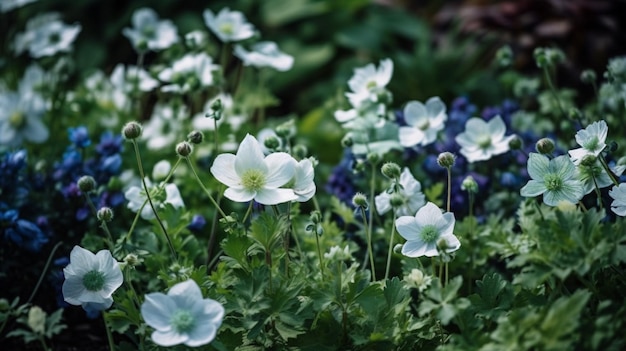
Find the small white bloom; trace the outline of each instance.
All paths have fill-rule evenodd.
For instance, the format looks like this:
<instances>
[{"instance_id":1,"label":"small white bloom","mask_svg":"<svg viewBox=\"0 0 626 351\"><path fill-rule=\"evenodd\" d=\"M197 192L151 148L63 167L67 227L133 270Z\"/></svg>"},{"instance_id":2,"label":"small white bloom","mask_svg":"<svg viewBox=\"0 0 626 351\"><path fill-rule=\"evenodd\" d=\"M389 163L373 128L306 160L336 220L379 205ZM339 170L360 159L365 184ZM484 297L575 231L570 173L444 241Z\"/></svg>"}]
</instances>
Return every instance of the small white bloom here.
<instances>
[{"instance_id":1,"label":"small white bloom","mask_svg":"<svg viewBox=\"0 0 626 351\"><path fill-rule=\"evenodd\" d=\"M316 186L314 180L314 168L312 163L310 159L304 159L295 164L295 170L293 190L297 197L296 201L301 202L305 202L312 198L315 194L316 190Z\"/></svg>"},{"instance_id":2,"label":"small white bloom","mask_svg":"<svg viewBox=\"0 0 626 351\"><path fill-rule=\"evenodd\" d=\"M607 137L608 127L605 121L601 120L591 124L584 129L578 131L575 136L576 142L582 147L568 151L573 163L578 165L584 156L588 155L592 155L597 157L606 146L605 142Z\"/></svg>"},{"instance_id":3,"label":"small white bloom","mask_svg":"<svg viewBox=\"0 0 626 351\"><path fill-rule=\"evenodd\" d=\"M161 90L165 92L175 92L184 93L213 85L214 81L213 72L219 69L219 65L213 64L212 58L204 52L198 53L191 53L184 56L173 63L171 67L166 68L158 74L158 78L165 82L172 83L163 86Z\"/></svg>"},{"instance_id":4,"label":"small white bloom","mask_svg":"<svg viewBox=\"0 0 626 351\"><path fill-rule=\"evenodd\" d=\"M151 150L161 150L168 147L173 147L179 140L183 139L184 131L184 126L183 122L187 117L187 108L184 106L173 107L172 104L168 104L156 103L151 117L147 123L143 125L143 130L141 138L146 141L147 148Z\"/></svg>"},{"instance_id":5,"label":"small white bloom","mask_svg":"<svg viewBox=\"0 0 626 351\"><path fill-rule=\"evenodd\" d=\"M133 13L132 20L133 28L124 28L123 33L131 42L134 48L139 52L143 52L147 50L151 50L155 51L165 49L178 42L179 40L176 26L169 20L160 20L158 15L152 8L139 8Z\"/></svg>"},{"instance_id":6,"label":"small white bloom","mask_svg":"<svg viewBox=\"0 0 626 351\"><path fill-rule=\"evenodd\" d=\"M184 203L177 186L173 183L161 184L158 186L153 186L150 181L146 177L146 183L149 190L152 201L156 209L165 208L165 204L170 204L175 208L184 208ZM148 200L147 196L143 187L135 186L131 186L125 193L125 198L129 201L127 206L131 211L136 212L141 211L141 217L146 220L150 220L156 218L152 209L147 202Z\"/></svg>"},{"instance_id":7,"label":"small white bloom","mask_svg":"<svg viewBox=\"0 0 626 351\"><path fill-rule=\"evenodd\" d=\"M412 101L407 104L403 111L405 120L408 126L403 126L399 128L399 138L400 144L404 147L411 147L419 145L424 146L431 144L436 140L438 132L444 128L444 124L447 119L446 107L439 97L432 97L424 104L418 101Z\"/></svg>"},{"instance_id":8,"label":"small white bloom","mask_svg":"<svg viewBox=\"0 0 626 351\"><path fill-rule=\"evenodd\" d=\"M81 24L67 25L60 21L60 14L56 13L47 13L30 19L27 23L25 32L17 35L15 41L15 49L18 54L28 50L31 57L36 58L55 55L60 52L67 52L71 51L73 42L81 30Z\"/></svg>"},{"instance_id":9,"label":"small white bloom","mask_svg":"<svg viewBox=\"0 0 626 351\"><path fill-rule=\"evenodd\" d=\"M293 65L294 60L293 56L286 54L280 50L275 42L264 41L253 44L250 51L246 50L242 45L237 44L234 48L234 54L243 61L244 66L266 67L270 67L280 71L289 71Z\"/></svg>"},{"instance_id":10,"label":"small white bloom","mask_svg":"<svg viewBox=\"0 0 626 351\"><path fill-rule=\"evenodd\" d=\"M440 255L436 244L441 240L445 240L446 244L446 252L450 253L459 249L460 245L459 241L453 233L455 222L454 214L450 212L443 213L435 204L429 202L418 210L415 216L405 216L399 217L396 221L396 227L399 234L407 240L402 249L402 254L409 257L417 257L424 256L431 257Z\"/></svg>"},{"instance_id":11,"label":"small white bloom","mask_svg":"<svg viewBox=\"0 0 626 351\"><path fill-rule=\"evenodd\" d=\"M236 154L221 154L217 156L210 170L216 179L229 187L224 191L224 196L235 202L247 202L253 200L265 205L272 205L296 200L297 196L292 189L281 188L294 177L296 161L289 154L282 152L276 152L264 157L260 143L254 137L248 134L241 143Z\"/></svg>"},{"instance_id":12,"label":"small white bloom","mask_svg":"<svg viewBox=\"0 0 626 351\"><path fill-rule=\"evenodd\" d=\"M528 173L532 179L520 190L520 194L525 197L535 197L543 194L543 202L547 205L552 206L556 206L562 201L566 201L575 204L583 197L583 186L577 175L576 168L570 159L566 156L562 155L550 160L548 157L537 153L530 153L527 166Z\"/></svg>"},{"instance_id":13,"label":"small white bloom","mask_svg":"<svg viewBox=\"0 0 626 351\"><path fill-rule=\"evenodd\" d=\"M155 164L153 168L152 177L153 179L157 181L161 181L165 179L169 174L169 171L170 173L172 167L170 162L166 160L161 160Z\"/></svg>"},{"instance_id":14,"label":"small white bloom","mask_svg":"<svg viewBox=\"0 0 626 351\"><path fill-rule=\"evenodd\" d=\"M488 160L493 156L501 154L510 150L509 142L514 136L505 136L506 131L506 127L502 119L499 115L487 122L482 119L477 117L471 118L466 122L465 131L456 136L455 140L461 147L460 153L471 163L478 161Z\"/></svg>"},{"instance_id":15,"label":"small white bloom","mask_svg":"<svg viewBox=\"0 0 626 351\"><path fill-rule=\"evenodd\" d=\"M609 191L609 196L614 199L611 204L611 210L619 216L626 216L626 183L622 183L614 187Z\"/></svg>"},{"instance_id":16,"label":"small white bloom","mask_svg":"<svg viewBox=\"0 0 626 351\"><path fill-rule=\"evenodd\" d=\"M353 75L347 83L351 91L345 94L352 106L358 109L363 108L364 104L369 103L380 103L379 98L381 95L386 96L386 85L390 82L393 71L393 62L389 59L383 59L380 63L378 69L371 63L363 67L355 69Z\"/></svg>"},{"instance_id":17,"label":"small white bloom","mask_svg":"<svg viewBox=\"0 0 626 351\"><path fill-rule=\"evenodd\" d=\"M352 256L348 245L346 245L343 249L339 246L336 245L331 247L327 253L324 253L324 258L331 260L337 261L341 261L352 260L353 258Z\"/></svg>"},{"instance_id":18,"label":"small white bloom","mask_svg":"<svg viewBox=\"0 0 626 351\"><path fill-rule=\"evenodd\" d=\"M241 11L230 11L229 7L224 7L216 16L210 9L206 9L203 14L206 26L223 42L234 42L244 40L252 37L255 33L255 29L253 25L247 22L247 20Z\"/></svg>"},{"instance_id":19,"label":"small white bloom","mask_svg":"<svg viewBox=\"0 0 626 351\"><path fill-rule=\"evenodd\" d=\"M415 288L422 292L431 284L432 278L430 275L426 275L420 270L414 267L408 275L405 275L403 280L407 283L407 288Z\"/></svg>"},{"instance_id":20,"label":"small white bloom","mask_svg":"<svg viewBox=\"0 0 626 351\"><path fill-rule=\"evenodd\" d=\"M415 179L408 168L405 167L402 172L399 181L402 188L399 193L403 200L403 205L397 208L396 213L397 216L409 216L417 212L425 203L425 196L422 192L420 182ZM375 203L377 212L382 215L392 209L390 201L391 194L386 191L384 191L375 197Z\"/></svg>"},{"instance_id":21,"label":"small white bloom","mask_svg":"<svg viewBox=\"0 0 626 351\"><path fill-rule=\"evenodd\" d=\"M225 311L222 305L218 302L209 298L203 298L200 288L194 280L187 280L171 287L167 294L159 293L151 293L146 295L141 307L141 314L147 324L156 330L151 335L152 340L158 345L166 347L182 344L192 347L196 347L210 343L214 339L221 324Z\"/></svg>"},{"instance_id":22,"label":"small white bloom","mask_svg":"<svg viewBox=\"0 0 626 351\"><path fill-rule=\"evenodd\" d=\"M112 295L116 289L120 287L123 282L123 276L118 263L112 256L110 250L102 250L95 254L78 246L74 246L70 254L70 264L63 269L65 280L62 287L62 291L65 301L73 305L81 305L85 308L94 308L101 310L109 308L113 302Z\"/></svg>"},{"instance_id":23,"label":"small white bloom","mask_svg":"<svg viewBox=\"0 0 626 351\"><path fill-rule=\"evenodd\" d=\"M113 71L110 78L111 82L115 88L122 90L124 92L129 93L137 91L149 92L158 86L159 82L151 76L148 72L141 68L136 66L125 66L122 64L118 64Z\"/></svg>"}]
</instances>

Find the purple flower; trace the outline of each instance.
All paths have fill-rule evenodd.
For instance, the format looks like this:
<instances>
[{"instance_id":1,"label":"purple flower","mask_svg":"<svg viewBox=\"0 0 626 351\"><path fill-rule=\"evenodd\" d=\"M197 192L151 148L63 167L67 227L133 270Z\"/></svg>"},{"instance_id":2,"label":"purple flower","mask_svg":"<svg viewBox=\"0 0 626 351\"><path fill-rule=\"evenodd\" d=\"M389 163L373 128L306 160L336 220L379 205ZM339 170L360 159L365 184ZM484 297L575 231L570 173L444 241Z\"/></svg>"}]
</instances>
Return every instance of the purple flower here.
<instances>
[{"instance_id":1,"label":"purple flower","mask_svg":"<svg viewBox=\"0 0 626 351\"><path fill-rule=\"evenodd\" d=\"M188 229L194 232L199 232L204 228L206 224L206 219L201 215L197 214L193 216L191 221L187 226Z\"/></svg>"}]
</instances>

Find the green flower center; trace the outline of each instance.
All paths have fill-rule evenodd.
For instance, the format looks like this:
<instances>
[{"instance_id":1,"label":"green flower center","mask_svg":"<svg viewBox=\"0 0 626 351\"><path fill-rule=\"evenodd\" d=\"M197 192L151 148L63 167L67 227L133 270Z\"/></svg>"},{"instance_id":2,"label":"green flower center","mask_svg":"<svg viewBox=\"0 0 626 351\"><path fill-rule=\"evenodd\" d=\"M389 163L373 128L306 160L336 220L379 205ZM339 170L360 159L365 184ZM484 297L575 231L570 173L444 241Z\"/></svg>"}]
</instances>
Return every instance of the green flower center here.
<instances>
[{"instance_id":1,"label":"green flower center","mask_svg":"<svg viewBox=\"0 0 626 351\"><path fill-rule=\"evenodd\" d=\"M418 126L417 124L418 129L422 130L423 131L427 130L430 126L430 122L428 118L426 118L419 122L418 121Z\"/></svg>"},{"instance_id":2,"label":"green flower center","mask_svg":"<svg viewBox=\"0 0 626 351\"><path fill-rule=\"evenodd\" d=\"M179 333L187 333L194 329L194 318L192 314L188 311L184 310L178 310L173 314L171 318L170 323L175 331Z\"/></svg>"},{"instance_id":3,"label":"green flower center","mask_svg":"<svg viewBox=\"0 0 626 351\"><path fill-rule=\"evenodd\" d=\"M261 190L264 186L266 182L266 177L264 173L260 170L256 169L250 169L246 171L241 177L241 181L244 188L250 191L256 191Z\"/></svg>"},{"instance_id":4,"label":"green flower center","mask_svg":"<svg viewBox=\"0 0 626 351\"><path fill-rule=\"evenodd\" d=\"M25 115L20 111L15 111L10 115L9 120L9 124L13 127L17 129L24 125L26 118L25 120Z\"/></svg>"},{"instance_id":5,"label":"green flower center","mask_svg":"<svg viewBox=\"0 0 626 351\"><path fill-rule=\"evenodd\" d=\"M599 140L598 140L597 136L594 136L592 137L582 145L584 149L586 149L590 151L594 151L598 148L599 144Z\"/></svg>"},{"instance_id":6,"label":"green flower center","mask_svg":"<svg viewBox=\"0 0 626 351\"><path fill-rule=\"evenodd\" d=\"M369 81L366 85L367 89L369 90L376 87L377 85L376 81Z\"/></svg>"},{"instance_id":7,"label":"green flower center","mask_svg":"<svg viewBox=\"0 0 626 351\"><path fill-rule=\"evenodd\" d=\"M61 37L59 33L53 33L49 35L49 42L53 44L59 43L61 41Z\"/></svg>"},{"instance_id":8,"label":"green flower center","mask_svg":"<svg viewBox=\"0 0 626 351\"><path fill-rule=\"evenodd\" d=\"M234 28L232 24L230 23L224 23L219 26L221 32L228 35L232 35L234 32Z\"/></svg>"},{"instance_id":9,"label":"green flower center","mask_svg":"<svg viewBox=\"0 0 626 351\"><path fill-rule=\"evenodd\" d=\"M491 136L487 135L483 135L477 139L477 143L478 145L481 149L485 149L489 148L492 144Z\"/></svg>"},{"instance_id":10,"label":"green flower center","mask_svg":"<svg viewBox=\"0 0 626 351\"><path fill-rule=\"evenodd\" d=\"M89 291L97 291L101 290L104 286L105 282L105 277L104 273L96 270L93 270L86 273L83 277L83 284L85 288Z\"/></svg>"},{"instance_id":11,"label":"green flower center","mask_svg":"<svg viewBox=\"0 0 626 351\"><path fill-rule=\"evenodd\" d=\"M151 38L155 36L156 32L156 28L152 25L147 25L141 29L142 34L146 37Z\"/></svg>"},{"instance_id":12,"label":"green flower center","mask_svg":"<svg viewBox=\"0 0 626 351\"><path fill-rule=\"evenodd\" d=\"M437 228L433 225L426 225L422 230L420 234L421 240L427 243L431 243L435 242L438 238L439 236L439 232Z\"/></svg>"},{"instance_id":13,"label":"green flower center","mask_svg":"<svg viewBox=\"0 0 626 351\"><path fill-rule=\"evenodd\" d=\"M552 173L548 173L544 178L545 185L548 191L557 191L561 189L563 185L563 181L559 175Z\"/></svg>"}]
</instances>

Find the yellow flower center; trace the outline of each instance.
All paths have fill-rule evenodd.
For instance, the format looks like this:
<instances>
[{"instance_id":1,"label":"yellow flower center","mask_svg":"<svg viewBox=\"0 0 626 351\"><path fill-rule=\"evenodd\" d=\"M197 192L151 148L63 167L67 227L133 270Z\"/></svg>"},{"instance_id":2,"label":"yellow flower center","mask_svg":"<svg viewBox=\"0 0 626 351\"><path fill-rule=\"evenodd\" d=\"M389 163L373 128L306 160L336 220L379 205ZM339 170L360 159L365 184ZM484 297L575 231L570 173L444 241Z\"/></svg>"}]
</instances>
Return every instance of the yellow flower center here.
<instances>
[{"instance_id":1,"label":"yellow flower center","mask_svg":"<svg viewBox=\"0 0 626 351\"><path fill-rule=\"evenodd\" d=\"M234 32L234 26L230 23L222 23L219 28L221 32L228 35L232 35Z\"/></svg>"},{"instance_id":2,"label":"yellow flower center","mask_svg":"<svg viewBox=\"0 0 626 351\"><path fill-rule=\"evenodd\" d=\"M10 115L9 120L9 124L16 129L22 127L24 124L26 119L24 113L20 111L15 111Z\"/></svg>"},{"instance_id":3,"label":"yellow flower center","mask_svg":"<svg viewBox=\"0 0 626 351\"><path fill-rule=\"evenodd\" d=\"M250 191L257 191L261 190L264 186L266 182L266 177L264 173L260 170L256 169L250 169L246 171L241 177L241 181L244 188Z\"/></svg>"}]
</instances>

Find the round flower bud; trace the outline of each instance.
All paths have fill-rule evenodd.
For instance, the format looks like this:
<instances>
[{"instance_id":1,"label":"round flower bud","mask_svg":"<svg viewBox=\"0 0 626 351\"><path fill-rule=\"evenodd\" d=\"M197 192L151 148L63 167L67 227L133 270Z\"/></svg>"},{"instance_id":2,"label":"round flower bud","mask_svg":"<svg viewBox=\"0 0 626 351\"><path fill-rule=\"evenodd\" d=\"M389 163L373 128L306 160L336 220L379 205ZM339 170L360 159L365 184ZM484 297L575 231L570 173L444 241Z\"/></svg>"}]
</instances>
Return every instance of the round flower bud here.
<instances>
[{"instance_id":1,"label":"round flower bud","mask_svg":"<svg viewBox=\"0 0 626 351\"><path fill-rule=\"evenodd\" d=\"M384 176L390 179L397 179L399 178L401 174L401 170L399 166L396 163L392 162L387 162L381 167L381 171Z\"/></svg>"},{"instance_id":2,"label":"round flower bud","mask_svg":"<svg viewBox=\"0 0 626 351\"><path fill-rule=\"evenodd\" d=\"M405 201L404 197L400 194L396 193L392 193L390 196L389 201L390 199L390 204L393 208L397 208L403 206L405 202Z\"/></svg>"},{"instance_id":3,"label":"round flower bud","mask_svg":"<svg viewBox=\"0 0 626 351\"><path fill-rule=\"evenodd\" d=\"M588 167L593 167L595 164L597 159L595 155L590 154L588 154L582 157L580 164L583 166Z\"/></svg>"},{"instance_id":4,"label":"round flower bud","mask_svg":"<svg viewBox=\"0 0 626 351\"><path fill-rule=\"evenodd\" d=\"M437 242L437 246L438 250L444 252L448 249L449 249L449 245L445 238L440 238Z\"/></svg>"},{"instance_id":5,"label":"round flower bud","mask_svg":"<svg viewBox=\"0 0 626 351\"><path fill-rule=\"evenodd\" d=\"M99 221L110 222L113 218L114 214L112 209L108 207L101 207L97 212L97 218Z\"/></svg>"},{"instance_id":6,"label":"round flower bud","mask_svg":"<svg viewBox=\"0 0 626 351\"><path fill-rule=\"evenodd\" d=\"M294 121L290 120L278 126L277 126L275 131L278 136L282 138L287 139L291 138L296 135L295 134L295 128Z\"/></svg>"},{"instance_id":7,"label":"round flower bud","mask_svg":"<svg viewBox=\"0 0 626 351\"><path fill-rule=\"evenodd\" d=\"M186 141L185 141L178 143L176 146L176 152L179 156L184 157L188 157L191 153L193 149L191 144Z\"/></svg>"},{"instance_id":8,"label":"round flower bud","mask_svg":"<svg viewBox=\"0 0 626 351\"><path fill-rule=\"evenodd\" d=\"M130 267L135 267L139 265L142 261L143 260L136 255L137 254L129 253L124 257L123 262Z\"/></svg>"},{"instance_id":9,"label":"round flower bud","mask_svg":"<svg viewBox=\"0 0 626 351\"><path fill-rule=\"evenodd\" d=\"M505 45L498 50L495 55L497 64L501 67L506 67L510 66L513 61L513 52L510 46L506 45Z\"/></svg>"},{"instance_id":10,"label":"round flower bud","mask_svg":"<svg viewBox=\"0 0 626 351\"><path fill-rule=\"evenodd\" d=\"M393 252L397 254L401 253L402 247L403 249L403 244L396 244L393 249Z\"/></svg>"},{"instance_id":11,"label":"round flower bud","mask_svg":"<svg viewBox=\"0 0 626 351\"><path fill-rule=\"evenodd\" d=\"M204 137L203 133L199 131L195 130L193 130L188 134L187 139L190 143L195 144L199 144L203 141Z\"/></svg>"},{"instance_id":12,"label":"round flower bud","mask_svg":"<svg viewBox=\"0 0 626 351\"><path fill-rule=\"evenodd\" d=\"M320 211L315 210L311 212L310 216L310 220L311 222L316 224L321 222L322 220L322 216L320 212Z\"/></svg>"},{"instance_id":13,"label":"round flower bud","mask_svg":"<svg viewBox=\"0 0 626 351\"><path fill-rule=\"evenodd\" d=\"M342 147L346 148L349 147L353 146L354 142L354 141L351 134L349 133L342 138L341 143Z\"/></svg>"},{"instance_id":14,"label":"round flower bud","mask_svg":"<svg viewBox=\"0 0 626 351\"><path fill-rule=\"evenodd\" d=\"M607 145L607 152L612 153L616 151L619 147L619 145L614 141L610 141Z\"/></svg>"},{"instance_id":15,"label":"round flower bud","mask_svg":"<svg viewBox=\"0 0 626 351\"><path fill-rule=\"evenodd\" d=\"M353 197L352 202L353 206L360 208L367 209L368 209L368 203L367 199L365 195L361 193L356 193Z\"/></svg>"},{"instance_id":16,"label":"round flower bud","mask_svg":"<svg viewBox=\"0 0 626 351\"><path fill-rule=\"evenodd\" d=\"M297 144L292 148L292 152L294 156L298 159L303 159L307 157L308 151L307 147L301 144Z\"/></svg>"},{"instance_id":17,"label":"round flower bud","mask_svg":"<svg viewBox=\"0 0 626 351\"><path fill-rule=\"evenodd\" d=\"M437 161L438 165L444 168L451 168L455 163L455 157L452 153L448 152L443 152L438 155Z\"/></svg>"},{"instance_id":18,"label":"round flower bud","mask_svg":"<svg viewBox=\"0 0 626 351\"><path fill-rule=\"evenodd\" d=\"M469 175L462 181L461 188L462 190L467 191L471 193L477 193L478 191L478 185L474 178L470 175Z\"/></svg>"},{"instance_id":19,"label":"round flower bud","mask_svg":"<svg viewBox=\"0 0 626 351\"><path fill-rule=\"evenodd\" d=\"M77 182L78 187L82 193L88 193L92 191L96 188L96 183L95 179L91 176L86 175L81 177L80 177Z\"/></svg>"},{"instance_id":20,"label":"round flower bud","mask_svg":"<svg viewBox=\"0 0 626 351\"><path fill-rule=\"evenodd\" d=\"M376 153L372 152L371 152L367 154L367 161L371 164L377 164L380 160L380 155Z\"/></svg>"},{"instance_id":21,"label":"round flower bud","mask_svg":"<svg viewBox=\"0 0 626 351\"><path fill-rule=\"evenodd\" d=\"M546 155L547 154L551 154L554 150L555 146L553 140L549 138L543 138L539 140L538 140L536 144L536 150L538 153Z\"/></svg>"},{"instance_id":22,"label":"round flower bud","mask_svg":"<svg viewBox=\"0 0 626 351\"><path fill-rule=\"evenodd\" d=\"M595 72L594 71L590 69L587 69L583 71L580 76L581 81L586 84L592 84L596 81L597 77Z\"/></svg>"},{"instance_id":23,"label":"round flower bud","mask_svg":"<svg viewBox=\"0 0 626 351\"><path fill-rule=\"evenodd\" d=\"M132 140L137 138L141 136L142 132L142 126L138 122L132 121L124 125L122 132L123 137L128 140Z\"/></svg>"},{"instance_id":24,"label":"round flower bud","mask_svg":"<svg viewBox=\"0 0 626 351\"><path fill-rule=\"evenodd\" d=\"M268 137L264 139L264 146L269 149L271 150L275 150L280 146L280 142L276 136L268 136Z\"/></svg>"},{"instance_id":25,"label":"round flower bud","mask_svg":"<svg viewBox=\"0 0 626 351\"><path fill-rule=\"evenodd\" d=\"M509 142L509 147L513 150L521 150L523 147L523 141L518 135L514 135Z\"/></svg>"}]
</instances>

